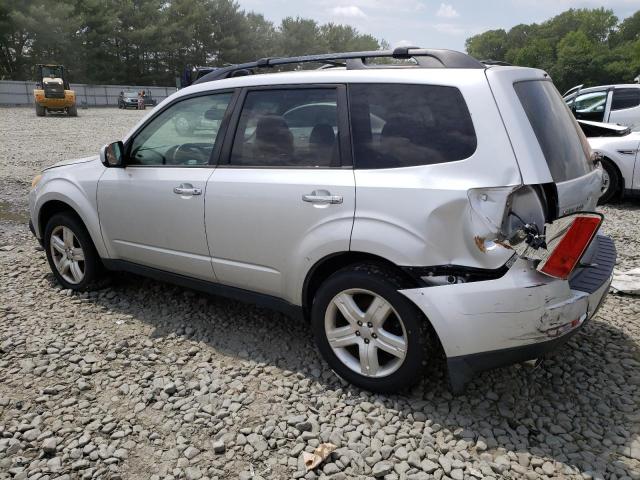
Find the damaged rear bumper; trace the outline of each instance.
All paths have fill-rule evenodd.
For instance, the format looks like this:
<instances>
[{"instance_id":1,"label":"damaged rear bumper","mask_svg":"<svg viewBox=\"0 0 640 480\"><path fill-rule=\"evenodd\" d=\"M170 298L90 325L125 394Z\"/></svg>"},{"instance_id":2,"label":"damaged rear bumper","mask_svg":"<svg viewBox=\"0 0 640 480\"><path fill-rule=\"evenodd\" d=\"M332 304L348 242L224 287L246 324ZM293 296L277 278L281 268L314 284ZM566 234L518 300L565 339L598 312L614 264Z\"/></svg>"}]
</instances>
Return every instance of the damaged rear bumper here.
<instances>
[{"instance_id":1,"label":"damaged rear bumper","mask_svg":"<svg viewBox=\"0 0 640 480\"><path fill-rule=\"evenodd\" d=\"M499 279L404 290L400 291L415 303L429 319L439 337L446 355L453 390L459 392L476 372L541 357L564 343L584 325L597 311L608 291L616 256L613 240L598 234L583 259L583 264L589 264L589 268L578 269L568 281L551 278L536 271L531 261L518 259L505 275Z\"/></svg>"}]
</instances>

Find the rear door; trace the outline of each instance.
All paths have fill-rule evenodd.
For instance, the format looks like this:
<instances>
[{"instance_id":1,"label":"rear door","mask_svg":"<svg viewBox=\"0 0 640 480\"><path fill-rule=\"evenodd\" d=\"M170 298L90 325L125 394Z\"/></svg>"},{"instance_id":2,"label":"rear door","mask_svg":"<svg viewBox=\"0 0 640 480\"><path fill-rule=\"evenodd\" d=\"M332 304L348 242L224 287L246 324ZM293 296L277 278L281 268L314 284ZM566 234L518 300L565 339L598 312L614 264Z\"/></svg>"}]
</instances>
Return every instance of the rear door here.
<instances>
[{"instance_id":1,"label":"rear door","mask_svg":"<svg viewBox=\"0 0 640 480\"><path fill-rule=\"evenodd\" d=\"M617 88L613 90L613 93L609 118L609 122L628 126L634 129L640 128L640 87L636 88Z\"/></svg>"},{"instance_id":2,"label":"rear door","mask_svg":"<svg viewBox=\"0 0 640 480\"><path fill-rule=\"evenodd\" d=\"M532 185L551 183L555 184L558 199L557 214L561 216L577 211L594 211L599 197L602 180L600 172L591 161L591 151L587 140L568 107L546 73L540 70L521 68L488 69L486 74L503 118L522 174L523 183Z\"/></svg>"},{"instance_id":3,"label":"rear door","mask_svg":"<svg viewBox=\"0 0 640 480\"><path fill-rule=\"evenodd\" d=\"M348 251L355 207L355 186L349 151L345 87L338 85L256 88L244 91L225 140L223 160L207 183L205 214L207 238L217 278L221 283L279 297L298 304L304 275L317 260L333 252Z\"/></svg>"}]
</instances>

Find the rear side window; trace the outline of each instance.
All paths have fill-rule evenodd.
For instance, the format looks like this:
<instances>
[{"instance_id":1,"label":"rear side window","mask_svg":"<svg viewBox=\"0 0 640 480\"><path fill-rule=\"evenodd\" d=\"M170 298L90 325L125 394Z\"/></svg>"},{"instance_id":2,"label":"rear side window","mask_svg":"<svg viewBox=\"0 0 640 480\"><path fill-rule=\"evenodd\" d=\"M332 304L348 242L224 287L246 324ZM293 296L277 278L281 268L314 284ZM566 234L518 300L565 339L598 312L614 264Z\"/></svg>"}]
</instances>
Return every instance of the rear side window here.
<instances>
[{"instance_id":1,"label":"rear side window","mask_svg":"<svg viewBox=\"0 0 640 480\"><path fill-rule=\"evenodd\" d=\"M527 116L536 136L554 181L560 182L583 176L592 170L593 166L590 160L590 147L582 131L551 81L536 80L518 82L514 84L514 88Z\"/></svg>"},{"instance_id":2,"label":"rear side window","mask_svg":"<svg viewBox=\"0 0 640 480\"><path fill-rule=\"evenodd\" d=\"M472 155L476 148L477 142L470 114L460 91L456 87L400 84L350 84L349 89L355 167L362 169L391 168L436 164L465 159Z\"/></svg>"},{"instance_id":3,"label":"rear side window","mask_svg":"<svg viewBox=\"0 0 640 480\"><path fill-rule=\"evenodd\" d=\"M611 108L613 110L618 110L636 107L640 105L640 88L623 88L619 89L615 89L613 93L612 103Z\"/></svg>"},{"instance_id":4,"label":"rear side window","mask_svg":"<svg viewBox=\"0 0 640 480\"><path fill-rule=\"evenodd\" d=\"M338 127L337 90L333 88L300 88L298 89L272 89L252 91L248 92L242 109L231 153L231 165L258 167L335 167L340 166L338 142L339 134Z\"/></svg>"}]
</instances>

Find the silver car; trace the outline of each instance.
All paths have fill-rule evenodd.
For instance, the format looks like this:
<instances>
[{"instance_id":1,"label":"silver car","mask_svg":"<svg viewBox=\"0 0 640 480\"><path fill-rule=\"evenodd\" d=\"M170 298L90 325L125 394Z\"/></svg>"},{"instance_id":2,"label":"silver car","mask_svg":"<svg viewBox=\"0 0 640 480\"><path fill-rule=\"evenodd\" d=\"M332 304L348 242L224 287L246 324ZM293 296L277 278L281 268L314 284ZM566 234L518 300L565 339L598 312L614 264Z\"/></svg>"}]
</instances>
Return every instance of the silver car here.
<instances>
[{"instance_id":1,"label":"silver car","mask_svg":"<svg viewBox=\"0 0 640 480\"><path fill-rule=\"evenodd\" d=\"M165 100L122 140L105 146L99 155L53 166L34 179L30 199L31 227L43 245L56 280L67 289L91 289L108 270L122 270L252 302L308 319L319 350L334 371L357 386L380 392L396 391L420 380L425 365L438 355L445 355L453 389L459 392L476 371L543 356L575 334L596 311L607 293L615 258L613 241L598 233L602 217L594 211L602 185L602 170L594 167L588 143L547 74L536 69L485 65L460 52L403 48L396 50L271 59L218 69ZM329 69L257 74L283 64L330 63ZM385 64L370 63L372 57L387 57ZM182 128L182 118L198 128Z\"/></svg>"}]
</instances>

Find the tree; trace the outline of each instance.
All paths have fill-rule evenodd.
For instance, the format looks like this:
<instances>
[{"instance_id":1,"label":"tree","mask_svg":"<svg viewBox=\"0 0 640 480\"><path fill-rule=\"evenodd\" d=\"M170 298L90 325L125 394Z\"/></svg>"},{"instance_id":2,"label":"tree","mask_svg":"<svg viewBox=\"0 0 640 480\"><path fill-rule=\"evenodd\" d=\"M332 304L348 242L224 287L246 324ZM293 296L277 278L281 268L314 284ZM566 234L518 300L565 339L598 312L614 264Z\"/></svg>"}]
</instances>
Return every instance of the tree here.
<instances>
[{"instance_id":1,"label":"tree","mask_svg":"<svg viewBox=\"0 0 640 480\"><path fill-rule=\"evenodd\" d=\"M487 59L504 61L507 50L508 39L507 34L502 28L497 30L490 30L479 35L473 36L466 40L466 48L468 53L472 56L479 59Z\"/></svg>"},{"instance_id":2,"label":"tree","mask_svg":"<svg viewBox=\"0 0 640 480\"><path fill-rule=\"evenodd\" d=\"M333 24L320 25L310 18L285 18L278 27L258 13L242 11L235 0L55 0L0 0L0 79L31 79L33 64L38 63L64 63L68 70L70 79L75 82L171 85L187 65L203 65L220 66L264 57L321 53L333 51L376 49L381 45L371 35L363 35L350 26Z\"/></svg>"},{"instance_id":3,"label":"tree","mask_svg":"<svg viewBox=\"0 0 640 480\"><path fill-rule=\"evenodd\" d=\"M358 51L375 50L379 48L379 44L376 39L369 35L362 35L354 28L350 26L329 23L321 26L320 30L320 34L322 41L327 47L326 51L329 53L347 51Z\"/></svg>"},{"instance_id":4,"label":"tree","mask_svg":"<svg viewBox=\"0 0 640 480\"><path fill-rule=\"evenodd\" d=\"M558 45L557 50L557 61L551 70L551 74L557 84L561 85L565 88L581 83L596 83L597 73L598 68L594 60L596 56L596 46L587 36L583 31L576 31L566 34Z\"/></svg>"},{"instance_id":5,"label":"tree","mask_svg":"<svg viewBox=\"0 0 640 480\"><path fill-rule=\"evenodd\" d=\"M560 90L568 89L576 84L595 84L630 82L640 71L640 62L636 42L640 42L640 11L620 22L611 10L600 8L595 9L570 9L540 24L521 24L515 26L507 32L500 30L491 30L469 38L466 43L468 53L480 59L489 58L497 60L504 60L512 64L540 68L549 72Z\"/></svg>"},{"instance_id":6,"label":"tree","mask_svg":"<svg viewBox=\"0 0 640 480\"><path fill-rule=\"evenodd\" d=\"M287 17L282 20L280 27L280 37L279 54L283 56L294 56L306 54L313 54L325 52L327 48L325 41L321 37L320 28L316 21L310 19Z\"/></svg>"}]
</instances>

